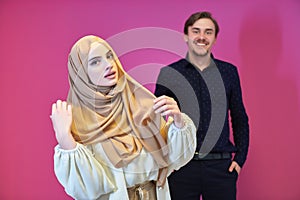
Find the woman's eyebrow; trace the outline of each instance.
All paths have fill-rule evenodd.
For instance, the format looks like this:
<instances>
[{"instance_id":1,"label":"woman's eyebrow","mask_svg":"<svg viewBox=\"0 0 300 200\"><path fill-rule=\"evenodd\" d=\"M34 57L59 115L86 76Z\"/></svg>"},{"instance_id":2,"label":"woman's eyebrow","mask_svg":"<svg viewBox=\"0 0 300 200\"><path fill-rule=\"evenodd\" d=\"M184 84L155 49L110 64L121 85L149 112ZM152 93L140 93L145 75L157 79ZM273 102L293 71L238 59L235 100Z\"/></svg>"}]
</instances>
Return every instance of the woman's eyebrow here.
<instances>
[{"instance_id":1,"label":"woman's eyebrow","mask_svg":"<svg viewBox=\"0 0 300 200\"><path fill-rule=\"evenodd\" d=\"M105 54L107 55L108 54L112 54L112 51L110 50Z\"/></svg>"},{"instance_id":2,"label":"woman's eyebrow","mask_svg":"<svg viewBox=\"0 0 300 200\"><path fill-rule=\"evenodd\" d=\"M89 62L95 59L100 58L101 58L101 56L97 56L95 57L94 57L88 60L88 62Z\"/></svg>"}]
</instances>

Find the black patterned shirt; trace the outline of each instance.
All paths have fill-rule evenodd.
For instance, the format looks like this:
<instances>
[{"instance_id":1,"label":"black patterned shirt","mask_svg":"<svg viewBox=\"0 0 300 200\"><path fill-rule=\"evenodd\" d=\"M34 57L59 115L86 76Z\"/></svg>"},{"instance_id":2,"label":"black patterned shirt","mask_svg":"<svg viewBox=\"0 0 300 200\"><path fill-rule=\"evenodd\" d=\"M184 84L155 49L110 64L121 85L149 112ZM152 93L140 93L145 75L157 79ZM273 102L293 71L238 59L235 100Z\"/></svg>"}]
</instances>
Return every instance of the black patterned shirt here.
<instances>
[{"instance_id":1,"label":"black patterned shirt","mask_svg":"<svg viewBox=\"0 0 300 200\"><path fill-rule=\"evenodd\" d=\"M197 152L206 144L213 144L211 149L208 148L209 152L224 152L235 153L234 160L242 167L246 160L249 144L249 128L248 119L242 98L242 94L238 72L236 67L229 63L216 59L212 57L211 63L208 67L201 71L186 59L182 59L168 66L162 68L158 77L156 85L155 94L157 96L165 95L174 98L182 111L191 117L197 128ZM229 114L231 119L231 124L234 142L230 142L230 133ZM218 83L216 74L219 74L222 84Z\"/></svg>"}]
</instances>

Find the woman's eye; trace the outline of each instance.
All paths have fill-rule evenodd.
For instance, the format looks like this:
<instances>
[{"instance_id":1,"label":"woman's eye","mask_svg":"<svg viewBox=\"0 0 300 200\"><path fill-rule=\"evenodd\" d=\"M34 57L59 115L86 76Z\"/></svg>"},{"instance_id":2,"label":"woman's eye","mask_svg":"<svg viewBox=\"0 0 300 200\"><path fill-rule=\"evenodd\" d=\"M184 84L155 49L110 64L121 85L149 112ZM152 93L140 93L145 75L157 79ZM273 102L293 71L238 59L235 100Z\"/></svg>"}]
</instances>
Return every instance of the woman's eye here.
<instances>
[{"instance_id":1,"label":"woman's eye","mask_svg":"<svg viewBox=\"0 0 300 200\"><path fill-rule=\"evenodd\" d=\"M93 61L89 64L92 65L98 65L100 63L100 59L99 61L98 59Z\"/></svg>"},{"instance_id":2,"label":"woman's eye","mask_svg":"<svg viewBox=\"0 0 300 200\"><path fill-rule=\"evenodd\" d=\"M107 59L113 59L113 57L114 57L112 53L110 53L107 55Z\"/></svg>"}]
</instances>

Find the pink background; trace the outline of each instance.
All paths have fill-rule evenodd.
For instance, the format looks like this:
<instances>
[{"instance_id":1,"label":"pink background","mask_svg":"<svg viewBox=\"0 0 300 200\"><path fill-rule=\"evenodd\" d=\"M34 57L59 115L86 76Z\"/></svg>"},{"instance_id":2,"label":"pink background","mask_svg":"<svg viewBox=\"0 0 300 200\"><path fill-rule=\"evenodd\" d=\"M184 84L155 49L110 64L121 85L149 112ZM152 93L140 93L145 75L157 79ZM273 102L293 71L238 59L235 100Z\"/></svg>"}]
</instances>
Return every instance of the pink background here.
<instances>
[{"instance_id":1,"label":"pink background","mask_svg":"<svg viewBox=\"0 0 300 200\"><path fill-rule=\"evenodd\" d=\"M221 29L214 51L215 57L231 62L237 66L240 73L245 103L250 118L251 136L249 157L238 180L238 199L252 200L293 200L300 199L299 183L300 179L300 153L299 149L300 131L300 82L299 55L300 39L300 2L296 0L272 1L260 0L242 1L238 0L224 1L211 0L207 1L194 0L171 1L167 3L161 0L153 0L142 4L138 1L118 1L120 2L89 0L76 1L0 0L0 53L1 57L0 74L1 109L0 120L1 145L0 174L0 199L6 200L25 199L52 199L70 199L66 194L54 175L53 168L53 149L56 143L49 117L51 104L59 98L65 99L68 90L67 71L67 56L72 45L79 38L88 34L95 34L107 39L125 31L148 27L157 27L166 29L161 38L150 32L134 32L135 36L129 40L124 39L112 44L117 53L123 47L136 44L139 40L154 42L158 40L169 41L168 35L170 30L182 32L184 22L190 14L202 10L211 11L219 22ZM186 51L186 46L180 38L177 42L175 35L171 35L170 45L178 45L178 53L170 52L168 48L157 46L132 50L133 46L120 57L125 70L144 69L146 73L136 73L138 80L149 79L149 89L153 90L153 83L160 67L176 60ZM153 73L149 69L153 63Z\"/></svg>"}]
</instances>

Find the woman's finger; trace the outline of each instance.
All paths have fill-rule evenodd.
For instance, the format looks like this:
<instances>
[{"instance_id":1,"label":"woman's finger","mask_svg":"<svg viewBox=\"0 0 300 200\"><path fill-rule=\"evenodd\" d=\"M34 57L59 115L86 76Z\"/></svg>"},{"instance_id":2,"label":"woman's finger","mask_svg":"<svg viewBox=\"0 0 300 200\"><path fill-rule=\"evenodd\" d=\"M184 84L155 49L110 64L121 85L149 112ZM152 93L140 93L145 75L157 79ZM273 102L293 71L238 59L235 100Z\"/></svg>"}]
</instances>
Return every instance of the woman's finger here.
<instances>
[{"instance_id":1,"label":"woman's finger","mask_svg":"<svg viewBox=\"0 0 300 200\"><path fill-rule=\"evenodd\" d=\"M62 103L62 109L63 111L67 110L67 103L68 102L64 101Z\"/></svg>"},{"instance_id":2,"label":"woman's finger","mask_svg":"<svg viewBox=\"0 0 300 200\"><path fill-rule=\"evenodd\" d=\"M70 105L68 105L67 109L69 114L72 115L72 106Z\"/></svg>"},{"instance_id":3,"label":"woman's finger","mask_svg":"<svg viewBox=\"0 0 300 200\"><path fill-rule=\"evenodd\" d=\"M52 105L52 109L51 116L54 115L54 114L56 111L57 110L56 103L53 103Z\"/></svg>"},{"instance_id":4,"label":"woman's finger","mask_svg":"<svg viewBox=\"0 0 300 200\"><path fill-rule=\"evenodd\" d=\"M167 96L163 95L161 96L160 96L154 99L154 103L155 103L159 101L160 101L166 97Z\"/></svg>"},{"instance_id":5,"label":"woman's finger","mask_svg":"<svg viewBox=\"0 0 300 200\"><path fill-rule=\"evenodd\" d=\"M62 106L62 101L61 100L57 100L56 105L57 112L58 111L60 111Z\"/></svg>"}]
</instances>

